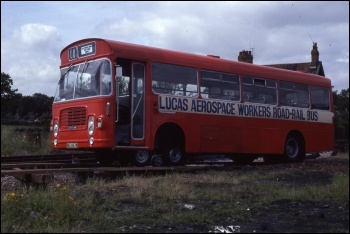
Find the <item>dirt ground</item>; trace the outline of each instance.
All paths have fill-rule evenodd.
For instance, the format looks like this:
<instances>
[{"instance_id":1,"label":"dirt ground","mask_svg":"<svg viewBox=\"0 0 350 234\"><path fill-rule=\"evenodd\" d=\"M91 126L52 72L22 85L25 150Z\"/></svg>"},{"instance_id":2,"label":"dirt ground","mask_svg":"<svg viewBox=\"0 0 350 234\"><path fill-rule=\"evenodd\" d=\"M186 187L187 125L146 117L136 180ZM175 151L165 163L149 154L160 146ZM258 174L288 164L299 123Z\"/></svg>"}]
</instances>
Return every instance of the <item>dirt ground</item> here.
<instances>
[{"instance_id":1,"label":"dirt ground","mask_svg":"<svg viewBox=\"0 0 350 234\"><path fill-rule=\"evenodd\" d=\"M250 220L240 221L224 221L216 226L203 225L183 226L168 226L156 228L152 228L152 230L147 230L135 228L130 232L155 233L250 233L344 233L349 233L349 202L340 205L332 202L321 203L317 202L297 202L289 200L281 200L262 208L256 209L252 209ZM337 173L349 173L349 158L328 155L313 159L307 159L303 162L299 163L266 164L256 167L247 165L247 170L259 170L294 169L292 168L304 169L305 173L301 175L292 175L288 178L283 178L281 182L290 184L294 186L305 186L310 183L320 185L325 185L330 183L332 174Z\"/></svg>"},{"instance_id":2,"label":"dirt ground","mask_svg":"<svg viewBox=\"0 0 350 234\"><path fill-rule=\"evenodd\" d=\"M211 232L216 233L231 233L235 232L248 233L328 233L329 230L334 233L345 232L349 233L349 201L344 204L309 202L296 202L288 200L282 200L269 205L269 206L251 211L252 215L251 220L237 222L233 225L232 223L224 223L220 226L214 227ZM290 183L294 186L304 186L311 182L320 185L329 183L332 174L339 172L349 174L349 158L334 156L327 156L314 159L308 159L301 163L281 164L263 165L252 170L268 170L280 168L295 168L304 169L305 175L292 176L283 179L283 183ZM187 227L187 231L183 230L179 230L179 232L206 232L208 227L202 230L198 227L193 227L193 231Z\"/></svg>"}]
</instances>

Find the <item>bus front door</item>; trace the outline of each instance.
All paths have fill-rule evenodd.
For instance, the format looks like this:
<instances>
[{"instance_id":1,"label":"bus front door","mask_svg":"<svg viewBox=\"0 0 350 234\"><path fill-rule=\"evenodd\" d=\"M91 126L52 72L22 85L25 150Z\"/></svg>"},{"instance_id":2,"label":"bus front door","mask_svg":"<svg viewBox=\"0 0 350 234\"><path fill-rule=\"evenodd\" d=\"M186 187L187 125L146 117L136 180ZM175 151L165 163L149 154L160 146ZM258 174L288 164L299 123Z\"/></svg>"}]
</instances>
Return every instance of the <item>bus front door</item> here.
<instances>
[{"instance_id":1,"label":"bus front door","mask_svg":"<svg viewBox=\"0 0 350 234\"><path fill-rule=\"evenodd\" d=\"M132 144L139 145L144 145L145 118L145 87L144 83L145 79L145 68L143 64L139 63L133 63L132 68L132 77L131 84L132 88L131 111L131 138Z\"/></svg>"},{"instance_id":2,"label":"bus front door","mask_svg":"<svg viewBox=\"0 0 350 234\"><path fill-rule=\"evenodd\" d=\"M118 78L117 92L116 119L116 146L144 145L145 113L144 112L145 97L144 84L145 76L144 65L139 63L131 63L131 70L130 67L130 63L125 63L119 62L122 64L123 70L122 76Z\"/></svg>"}]
</instances>

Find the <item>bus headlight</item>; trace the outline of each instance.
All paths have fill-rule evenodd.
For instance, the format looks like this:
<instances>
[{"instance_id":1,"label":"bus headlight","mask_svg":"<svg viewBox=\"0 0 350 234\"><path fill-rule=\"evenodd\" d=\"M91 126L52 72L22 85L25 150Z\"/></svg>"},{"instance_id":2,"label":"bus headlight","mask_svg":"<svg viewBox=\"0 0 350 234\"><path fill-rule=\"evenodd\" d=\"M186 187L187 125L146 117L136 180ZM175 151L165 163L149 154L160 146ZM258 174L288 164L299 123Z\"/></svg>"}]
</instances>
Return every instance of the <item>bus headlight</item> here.
<instances>
[{"instance_id":1,"label":"bus headlight","mask_svg":"<svg viewBox=\"0 0 350 234\"><path fill-rule=\"evenodd\" d=\"M57 119L54 120L53 131L54 137L57 137L58 135L59 128L58 121Z\"/></svg>"},{"instance_id":2,"label":"bus headlight","mask_svg":"<svg viewBox=\"0 0 350 234\"><path fill-rule=\"evenodd\" d=\"M57 139L54 139L54 146L57 146L58 142Z\"/></svg>"},{"instance_id":3,"label":"bus headlight","mask_svg":"<svg viewBox=\"0 0 350 234\"><path fill-rule=\"evenodd\" d=\"M94 117L92 116L90 116L88 120L88 132L90 136L93 135L94 131Z\"/></svg>"}]
</instances>

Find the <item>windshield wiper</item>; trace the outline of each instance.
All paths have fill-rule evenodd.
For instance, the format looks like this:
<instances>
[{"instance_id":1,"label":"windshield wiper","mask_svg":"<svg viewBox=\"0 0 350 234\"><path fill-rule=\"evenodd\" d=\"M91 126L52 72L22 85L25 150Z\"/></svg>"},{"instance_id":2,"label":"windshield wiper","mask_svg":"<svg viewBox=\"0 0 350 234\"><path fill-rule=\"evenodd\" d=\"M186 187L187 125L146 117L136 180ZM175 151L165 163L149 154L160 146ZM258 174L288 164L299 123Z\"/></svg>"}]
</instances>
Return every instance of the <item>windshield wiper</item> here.
<instances>
[{"instance_id":1,"label":"windshield wiper","mask_svg":"<svg viewBox=\"0 0 350 234\"><path fill-rule=\"evenodd\" d=\"M68 68L66 72L62 75L58 83L59 84L61 84L64 79L65 75L73 68L73 64L71 64Z\"/></svg>"}]
</instances>

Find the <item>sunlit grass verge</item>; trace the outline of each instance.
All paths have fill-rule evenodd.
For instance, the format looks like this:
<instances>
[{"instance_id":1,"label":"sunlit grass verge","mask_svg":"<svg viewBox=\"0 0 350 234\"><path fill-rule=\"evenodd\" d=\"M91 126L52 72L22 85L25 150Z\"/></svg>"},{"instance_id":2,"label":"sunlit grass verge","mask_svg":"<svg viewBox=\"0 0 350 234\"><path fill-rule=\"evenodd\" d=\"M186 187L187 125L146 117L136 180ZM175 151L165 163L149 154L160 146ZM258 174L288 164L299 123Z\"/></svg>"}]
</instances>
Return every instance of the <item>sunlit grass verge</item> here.
<instances>
[{"instance_id":1,"label":"sunlit grass verge","mask_svg":"<svg viewBox=\"0 0 350 234\"><path fill-rule=\"evenodd\" d=\"M75 226L79 226L80 214L79 207L74 199L70 195L69 188L56 186L58 187L54 189L44 189L30 190L26 192L22 191L16 191L8 193L2 195L1 206L1 216L2 232L41 232L45 230L45 232L59 232L63 230L70 230L74 231Z\"/></svg>"},{"instance_id":2,"label":"sunlit grass verge","mask_svg":"<svg viewBox=\"0 0 350 234\"><path fill-rule=\"evenodd\" d=\"M192 173L172 173L161 176L143 176L129 175L113 180L105 180L97 177L89 179L86 184L64 186L57 184L52 187L14 191L2 194L1 203L1 232L8 232L146 232L156 227L166 227L170 229L177 227L185 227L189 225L210 226L242 220L253 219L251 210L259 208L280 200L323 202L340 204L349 203L349 174L336 173L332 175L326 174L330 179L321 184L315 182L311 179L304 181L310 175L308 171L303 171L296 169L289 170L277 170L269 172L265 170L249 171L236 170L228 171L211 171ZM290 184L284 180L291 176L304 178L302 185L296 186L293 179ZM329 228L329 232L347 232L335 225ZM280 179L284 179L282 184Z\"/></svg>"}]
</instances>

